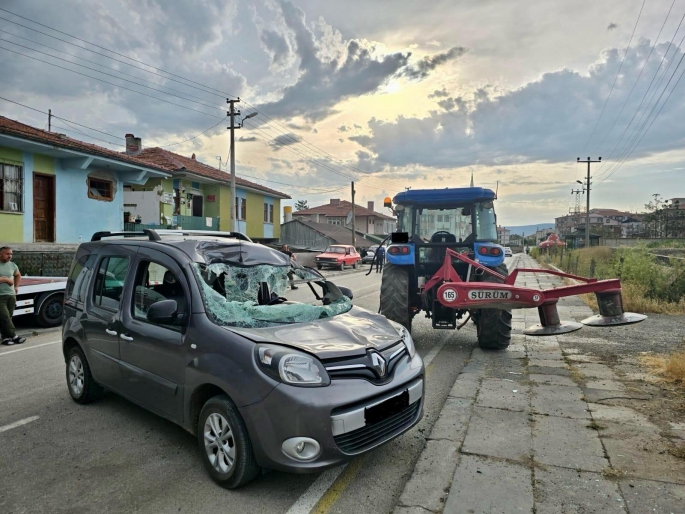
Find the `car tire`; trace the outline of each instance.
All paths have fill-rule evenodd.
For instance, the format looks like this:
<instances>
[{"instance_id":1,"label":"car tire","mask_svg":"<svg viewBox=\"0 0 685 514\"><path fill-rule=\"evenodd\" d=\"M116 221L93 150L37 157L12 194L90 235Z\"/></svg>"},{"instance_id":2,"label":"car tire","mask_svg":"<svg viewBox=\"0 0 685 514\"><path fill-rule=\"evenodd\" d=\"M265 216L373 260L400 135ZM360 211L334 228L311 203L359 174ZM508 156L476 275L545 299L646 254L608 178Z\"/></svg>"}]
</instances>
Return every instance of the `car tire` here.
<instances>
[{"instance_id":1,"label":"car tire","mask_svg":"<svg viewBox=\"0 0 685 514\"><path fill-rule=\"evenodd\" d=\"M40 307L39 312L35 315L37 323L42 327L48 328L58 326L62 324L63 304L64 298L64 294L56 294L49 297L43 301Z\"/></svg>"},{"instance_id":2,"label":"car tire","mask_svg":"<svg viewBox=\"0 0 685 514\"><path fill-rule=\"evenodd\" d=\"M322 269L322 265L318 264L317 265L317 269L320 270Z\"/></svg>"},{"instance_id":3,"label":"car tire","mask_svg":"<svg viewBox=\"0 0 685 514\"><path fill-rule=\"evenodd\" d=\"M471 314L477 329L477 335L479 347L483 349L500 350L505 349L509 346L511 338L511 325L512 315L510 310L498 309L480 309ZM502 282L487 273L482 276L482 282L500 283ZM509 273L505 264L495 267L493 270L507 277Z\"/></svg>"},{"instance_id":4,"label":"car tire","mask_svg":"<svg viewBox=\"0 0 685 514\"><path fill-rule=\"evenodd\" d=\"M402 266L398 266L388 263L383 268L380 297L380 313L389 319L400 324L411 332L412 320L412 314L410 311L410 277L409 270Z\"/></svg>"},{"instance_id":5,"label":"car tire","mask_svg":"<svg viewBox=\"0 0 685 514\"><path fill-rule=\"evenodd\" d=\"M235 404L226 395L219 395L210 399L204 404L199 417L197 428L198 441L201 458L211 478L222 487L229 489L237 488L253 480L261 471L254 455L250 438L243 420ZM214 443L218 439L220 443Z\"/></svg>"},{"instance_id":6,"label":"car tire","mask_svg":"<svg viewBox=\"0 0 685 514\"><path fill-rule=\"evenodd\" d=\"M346 270L345 263L344 261L340 263L339 269L342 271Z\"/></svg>"},{"instance_id":7,"label":"car tire","mask_svg":"<svg viewBox=\"0 0 685 514\"><path fill-rule=\"evenodd\" d=\"M353 264L353 269L358 269L359 261L355 261Z\"/></svg>"},{"instance_id":8,"label":"car tire","mask_svg":"<svg viewBox=\"0 0 685 514\"><path fill-rule=\"evenodd\" d=\"M90 403L100 398L103 393L103 389L93 378L86 358L82 350L79 346L74 346L68 353L66 364L66 371L67 387L72 398L76 403L83 404Z\"/></svg>"}]
</instances>

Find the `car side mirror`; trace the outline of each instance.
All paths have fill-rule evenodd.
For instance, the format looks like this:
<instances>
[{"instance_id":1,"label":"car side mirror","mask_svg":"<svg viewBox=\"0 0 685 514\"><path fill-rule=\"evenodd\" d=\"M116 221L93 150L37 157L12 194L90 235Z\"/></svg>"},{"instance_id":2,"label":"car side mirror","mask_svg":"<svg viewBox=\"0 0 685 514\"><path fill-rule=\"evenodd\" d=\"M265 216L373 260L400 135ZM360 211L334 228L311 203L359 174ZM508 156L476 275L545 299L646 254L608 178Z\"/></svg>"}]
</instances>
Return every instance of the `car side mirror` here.
<instances>
[{"instance_id":1,"label":"car side mirror","mask_svg":"<svg viewBox=\"0 0 685 514\"><path fill-rule=\"evenodd\" d=\"M338 286L338 288L343 295L347 297L351 300L353 299L353 294L352 290L346 287Z\"/></svg>"},{"instance_id":2,"label":"car side mirror","mask_svg":"<svg viewBox=\"0 0 685 514\"><path fill-rule=\"evenodd\" d=\"M150 322L158 324L172 324L178 319L178 306L176 300L164 300L155 303L149 307L147 314L147 318Z\"/></svg>"}]
</instances>

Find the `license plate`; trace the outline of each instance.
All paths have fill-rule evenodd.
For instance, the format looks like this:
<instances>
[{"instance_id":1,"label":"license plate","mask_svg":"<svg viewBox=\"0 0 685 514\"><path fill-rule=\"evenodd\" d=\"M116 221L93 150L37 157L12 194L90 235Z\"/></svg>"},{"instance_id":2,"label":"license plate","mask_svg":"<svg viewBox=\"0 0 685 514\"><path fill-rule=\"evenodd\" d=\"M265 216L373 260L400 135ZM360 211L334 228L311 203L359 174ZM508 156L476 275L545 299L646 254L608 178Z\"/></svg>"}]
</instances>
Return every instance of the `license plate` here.
<instances>
[{"instance_id":1,"label":"license plate","mask_svg":"<svg viewBox=\"0 0 685 514\"><path fill-rule=\"evenodd\" d=\"M375 424L404 410L409 404L409 395L408 391L404 391L404 392L381 403L365 409L365 420L367 425Z\"/></svg>"}]
</instances>

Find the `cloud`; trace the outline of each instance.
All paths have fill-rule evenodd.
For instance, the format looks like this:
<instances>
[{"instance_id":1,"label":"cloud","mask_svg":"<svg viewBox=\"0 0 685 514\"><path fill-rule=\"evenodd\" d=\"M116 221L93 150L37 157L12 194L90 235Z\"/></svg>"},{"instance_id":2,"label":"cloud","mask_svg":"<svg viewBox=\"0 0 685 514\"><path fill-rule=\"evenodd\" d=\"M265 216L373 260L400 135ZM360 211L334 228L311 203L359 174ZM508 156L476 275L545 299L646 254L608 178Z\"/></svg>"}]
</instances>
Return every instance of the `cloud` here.
<instances>
[{"instance_id":1,"label":"cloud","mask_svg":"<svg viewBox=\"0 0 685 514\"><path fill-rule=\"evenodd\" d=\"M432 93L428 95L428 98L440 98L447 97L451 94L444 88L441 90L436 90Z\"/></svg>"},{"instance_id":2,"label":"cloud","mask_svg":"<svg viewBox=\"0 0 685 514\"><path fill-rule=\"evenodd\" d=\"M263 44L266 51L270 54L272 67L284 67L289 64L291 53L291 49L286 38L281 34L273 30L265 29L260 32L260 39Z\"/></svg>"},{"instance_id":3,"label":"cloud","mask_svg":"<svg viewBox=\"0 0 685 514\"><path fill-rule=\"evenodd\" d=\"M348 127L344 125L342 125L338 127L338 132L346 132L348 131Z\"/></svg>"},{"instance_id":4,"label":"cloud","mask_svg":"<svg viewBox=\"0 0 685 514\"><path fill-rule=\"evenodd\" d=\"M253 136L242 136L238 138L239 143L240 142L255 142L260 140L257 137Z\"/></svg>"},{"instance_id":5,"label":"cloud","mask_svg":"<svg viewBox=\"0 0 685 514\"><path fill-rule=\"evenodd\" d=\"M279 3L284 21L294 40L295 52L300 61L299 74L295 83L283 88L281 98L276 101L265 103L261 107L273 116L280 117L302 116L309 121L317 121L325 118L335 112L334 108L340 101L353 96L358 96L374 92L382 84L407 64L409 55L401 53L386 54L378 56L378 49L373 45L355 40L349 40L343 48L336 48L334 52L318 40L307 25L304 12L289 1L281 0ZM341 55L325 61L325 55Z\"/></svg>"},{"instance_id":6,"label":"cloud","mask_svg":"<svg viewBox=\"0 0 685 514\"><path fill-rule=\"evenodd\" d=\"M391 122L373 119L367 123L371 134L349 137L374 155L379 167L386 165L398 167L415 165L436 168L453 168L476 164L488 166L512 165L522 163L559 163L575 161L576 154L583 148L598 118L622 56L622 50L612 49L604 54L586 75L566 69L544 74L541 78L495 97L485 88L477 90L469 97L446 98L438 103L445 111L432 111L425 117L417 118L402 116ZM651 49L650 41L642 40L627 54L622 71L622 80L617 82L608 108L589 147L589 154L599 152L605 160L646 93L649 80L657 71L668 43L659 44L649 61L615 128L601 145L632 88ZM681 149L685 144L685 134L678 128L685 113L685 98L683 88L675 90L666 107L632 158L660 152ZM669 59L678 63L682 53L671 49ZM630 138L626 138L618 147L615 158Z\"/></svg>"},{"instance_id":7,"label":"cloud","mask_svg":"<svg viewBox=\"0 0 685 514\"><path fill-rule=\"evenodd\" d=\"M606 29L610 31L615 29L618 28L618 24L611 22Z\"/></svg>"},{"instance_id":8,"label":"cloud","mask_svg":"<svg viewBox=\"0 0 685 514\"><path fill-rule=\"evenodd\" d=\"M448 51L429 56L426 56L416 63L410 66L408 66L402 71L401 75L405 76L413 80L421 80L427 77L431 71L451 60L459 58L467 52L467 49L462 47L451 47Z\"/></svg>"},{"instance_id":9,"label":"cloud","mask_svg":"<svg viewBox=\"0 0 685 514\"><path fill-rule=\"evenodd\" d=\"M281 134L271 140L269 144L273 147L275 151L279 150L284 147L293 145L301 141L302 138L291 132L287 133Z\"/></svg>"}]
</instances>

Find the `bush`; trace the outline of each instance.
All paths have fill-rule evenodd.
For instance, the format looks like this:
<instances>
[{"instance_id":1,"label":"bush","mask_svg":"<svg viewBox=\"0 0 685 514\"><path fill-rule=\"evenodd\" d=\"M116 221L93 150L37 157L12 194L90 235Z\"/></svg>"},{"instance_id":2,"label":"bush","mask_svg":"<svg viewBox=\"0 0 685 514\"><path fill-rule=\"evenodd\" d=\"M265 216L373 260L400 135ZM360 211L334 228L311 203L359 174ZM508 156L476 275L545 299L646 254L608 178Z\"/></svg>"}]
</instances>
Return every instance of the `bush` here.
<instances>
[{"instance_id":1,"label":"bush","mask_svg":"<svg viewBox=\"0 0 685 514\"><path fill-rule=\"evenodd\" d=\"M640 312L659 312L675 314L685 311L685 266L681 264L667 266L657 263L655 256L647 252L647 246L633 248L623 247L614 249L607 247L595 247L577 250L553 249L539 257L540 262L554 265L569 273L581 276L601 279L620 278L622 283L625 310L634 310Z\"/></svg>"}]
</instances>

